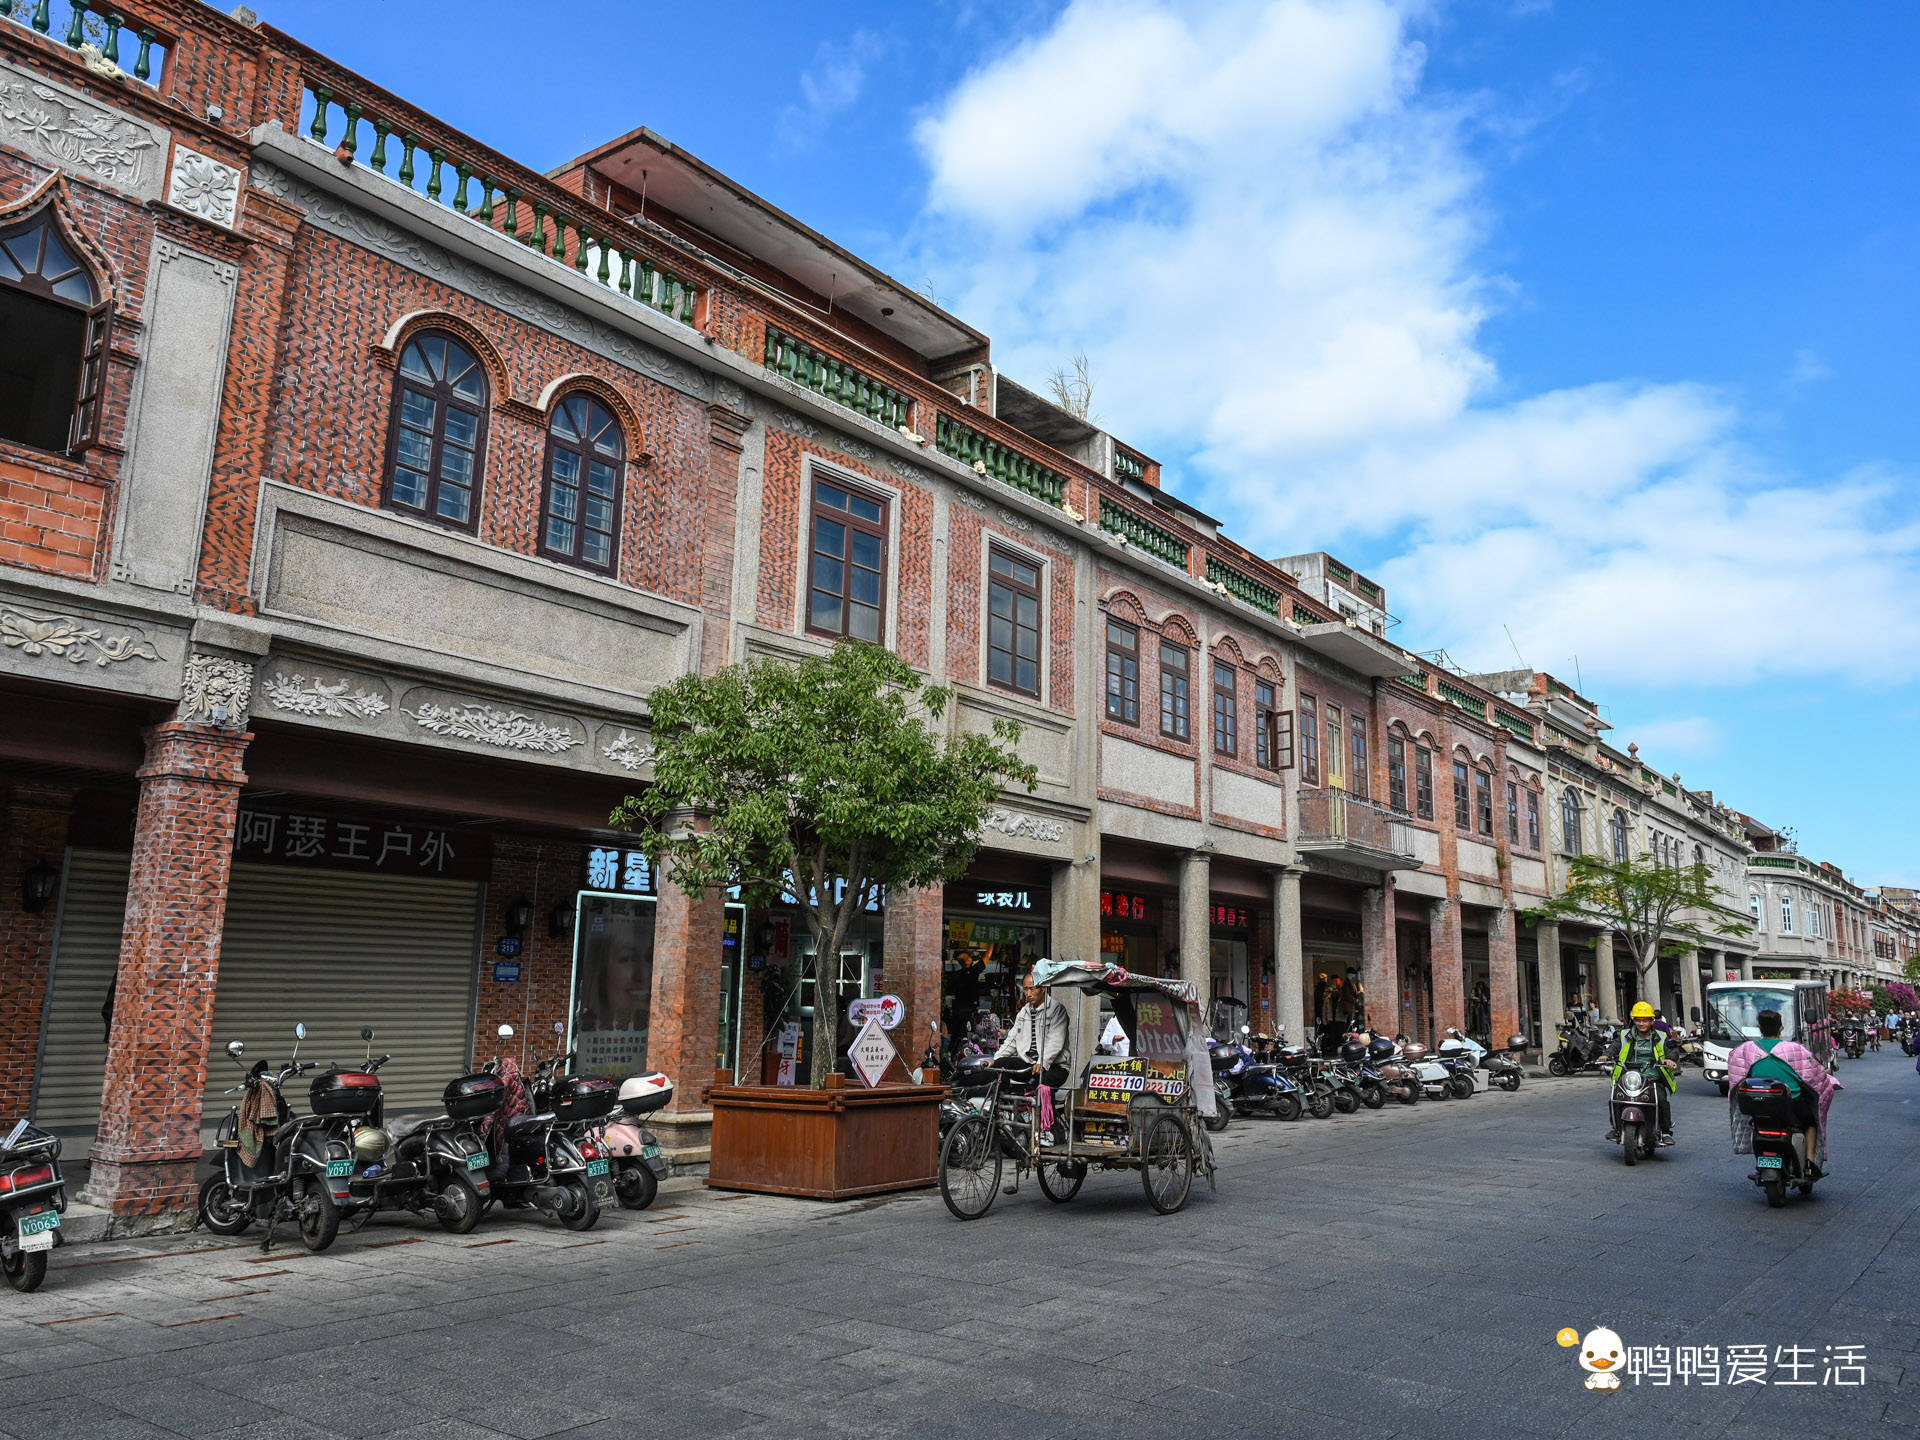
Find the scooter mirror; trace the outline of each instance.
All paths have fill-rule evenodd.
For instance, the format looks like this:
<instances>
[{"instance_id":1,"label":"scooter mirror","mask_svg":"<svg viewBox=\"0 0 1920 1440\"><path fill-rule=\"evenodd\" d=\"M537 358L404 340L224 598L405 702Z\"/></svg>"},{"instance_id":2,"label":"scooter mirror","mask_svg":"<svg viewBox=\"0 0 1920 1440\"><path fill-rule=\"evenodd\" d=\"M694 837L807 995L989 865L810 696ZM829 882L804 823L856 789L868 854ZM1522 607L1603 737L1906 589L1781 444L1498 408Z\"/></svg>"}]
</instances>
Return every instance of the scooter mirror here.
<instances>
[{"instance_id":1,"label":"scooter mirror","mask_svg":"<svg viewBox=\"0 0 1920 1440\"><path fill-rule=\"evenodd\" d=\"M240 1059L245 1053L245 1043L240 1040L234 1040L227 1043L226 1052L231 1058Z\"/></svg>"},{"instance_id":2,"label":"scooter mirror","mask_svg":"<svg viewBox=\"0 0 1920 1440\"><path fill-rule=\"evenodd\" d=\"M1702 1016L1701 1007L1697 1006L1691 1007L1690 1014L1691 1023L1697 1024L1701 1022Z\"/></svg>"},{"instance_id":3,"label":"scooter mirror","mask_svg":"<svg viewBox=\"0 0 1920 1440\"><path fill-rule=\"evenodd\" d=\"M375 1037L375 1031L370 1027L363 1027L360 1033L360 1037L365 1041L371 1042Z\"/></svg>"},{"instance_id":4,"label":"scooter mirror","mask_svg":"<svg viewBox=\"0 0 1920 1440\"><path fill-rule=\"evenodd\" d=\"M306 1028L303 1023L295 1023L294 1032L297 1040L305 1040L307 1033Z\"/></svg>"},{"instance_id":5,"label":"scooter mirror","mask_svg":"<svg viewBox=\"0 0 1920 1440\"><path fill-rule=\"evenodd\" d=\"M564 1022L556 1021L552 1025L553 1032L557 1035L564 1035L565 1031L565 1027Z\"/></svg>"},{"instance_id":6,"label":"scooter mirror","mask_svg":"<svg viewBox=\"0 0 1920 1440\"><path fill-rule=\"evenodd\" d=\"M498 1027L496 1034L499 1038L504 1039L512 1038L515 1032L511 1024L503 1024Z\"/></svg>"},{"instance_id":7,"label":"scooter mirror","mask_svg":"<svg viewBox=\"0 0 1920 1440\"><path fill-rule=\"evenodd\" d=\"M1243 1035L1248 1035L1251 1033L1249 1025L1242 1025L1239 1032Z\"/></svg>"}]
</instances>

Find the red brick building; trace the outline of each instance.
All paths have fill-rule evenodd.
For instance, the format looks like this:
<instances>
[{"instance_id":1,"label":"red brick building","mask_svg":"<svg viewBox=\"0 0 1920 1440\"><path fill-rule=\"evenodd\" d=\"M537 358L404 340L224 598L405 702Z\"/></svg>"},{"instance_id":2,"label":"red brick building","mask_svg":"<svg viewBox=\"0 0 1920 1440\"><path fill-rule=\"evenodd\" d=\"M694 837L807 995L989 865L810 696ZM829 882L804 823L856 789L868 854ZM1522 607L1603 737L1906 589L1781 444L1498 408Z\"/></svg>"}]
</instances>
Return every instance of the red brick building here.
<instances>
[{"instance_id":1,"label":"red brick building","mask_svg":"<svg viewBox=\"0 0 1920 1440\"><path fill-rule=\"evenodd\" d=\"M973 873L941 893L889 896L836 960L843 991L902 995L908 1056L984 1002L1003 1011L1018 972L1036 956L1108 953L1246 1002L1255 1029L1364 1010L1382 1029L1537 1024L1539 984L1517 910L1546 889L1534 718L1383 639L1381 591L1328 557L1289 568L1250 553L1161 487L1158 464L997 373L988 338L651 132L634 131L548 175L492 150L271 28L179 0L149 0L106 30L0 17L0 308L30 345L0 363L0 1117L30 1108L91 1152L90 1199L137 1218L187 1205L232 1037L273 1054L306 1022L311 1056L345 1058L372 1024L401 1100L427 1100L512 1022L524 1057L558 1048L556 1025L596 1068L662 1067L680 1083L667 1125L684 1164L702 1160L705 1086L719 1070L778 1077L782 1034L809 1000L804 926L653 877L606 816L649 773L647 694L676 675L858 638L884 644L957 691L955 725L1018 719L1041 785L994 811Z\"/></svg>"}]
</instances>

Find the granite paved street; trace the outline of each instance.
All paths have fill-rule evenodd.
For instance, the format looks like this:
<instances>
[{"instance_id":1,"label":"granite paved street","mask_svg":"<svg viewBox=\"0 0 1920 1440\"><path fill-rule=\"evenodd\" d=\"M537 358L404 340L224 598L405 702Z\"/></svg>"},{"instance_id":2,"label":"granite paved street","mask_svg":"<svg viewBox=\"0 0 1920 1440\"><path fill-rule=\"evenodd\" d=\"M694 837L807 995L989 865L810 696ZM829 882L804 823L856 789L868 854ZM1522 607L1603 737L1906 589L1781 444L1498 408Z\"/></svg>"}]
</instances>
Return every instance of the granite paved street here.
<instances>
[{"instance_id":1,"label":"granite paved street","mask_svg":"<svg viewBox=\"0 0 1920 1440\"><path fill-rule=\"evenodd\" d=\"M1173 1218L1154 1218L1131 1178L1093 1176L1075 1203L1055 1209L1031 1185L976 1224L955 1223L931 1194L836 1207L700 1191L667 1195L645 1215L612 1214L584 1238L538 1222L495 1217L469 1238L404 1221L368 1227L321 1257L194 1237L67 1248L38 1296L0 1292L0 1430L15 1437L452 1437L1221 1435L1524 1438L1563 1435L1912 1436L1920 1427L1920 1077L1891 1049L1844 1067L1835 1175L1816 1200L1770 1213L1728 1150L1721 1101L1691 1076L1676 1108L1682 1143L1660 1163L1629 1170L1600 1141L1600 1081L1532 1081L1518 1093L1288 1126L1240 1121L1225 1139L1219 1188ZM1604 1323L1632 1346L1719 1347L1722 1382L1594 1394L1555 1332ZM1767 1346L1766 1384L1727 1384L1732 1346ZM1864 1374L1834 1367L1826 1346L1863 1346ZM1806 1371L1773 1364L1791 1346L1808 1347Z\"/></svg>"}]
</instances>

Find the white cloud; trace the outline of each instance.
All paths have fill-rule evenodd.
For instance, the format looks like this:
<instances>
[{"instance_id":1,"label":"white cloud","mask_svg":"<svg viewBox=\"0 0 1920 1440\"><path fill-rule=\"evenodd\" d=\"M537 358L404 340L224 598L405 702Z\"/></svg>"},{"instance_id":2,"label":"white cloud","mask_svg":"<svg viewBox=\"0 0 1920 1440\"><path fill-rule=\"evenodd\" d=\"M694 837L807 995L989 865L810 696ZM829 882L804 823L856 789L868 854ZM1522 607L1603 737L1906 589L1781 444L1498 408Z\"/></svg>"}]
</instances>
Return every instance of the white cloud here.
<instances>
[{"instance_id":1,"label":"white cloud","mask_svg":"<svg viewBox=\"0 0 1920 1440\"><path fill-rule=\"evenodd\" d=\"M869 67L885 53L887 46L884 38L868 30L858 30L844 42L822 42L809 65L799 76L800 103L786 108L782 117L789 139L805 142L816 137L822 125L857 104L865 89Z\"/></svg>"},{"instance_id":2,"label":"white cloud","mask_svg":"<svg viewBox=\"0 0 1920 1440\"><path fill-rule=\"evenodd\" d=\"M1550 666L1578 653L1592 688L1619 680L1740 682L1773 675L1881 676L1920 661L1920 542L1907 481L1870 471L1811 480L1779 472L1748 445L1739 404L1710 385L1606 378L1540 395L1507 393L1480 332L1511 288L1484 260L1485 200L1471 138L1493 135L1504 147L1525 124L1512 106L1433 95L1423 88L1422 7L1376 0L1238 0L1204 9L1147 0L1075 0L1041 32L978 68L929 111L916 130L930 180L914 263L994 338L996 363L1032 383L1073 352L1090 355L1101 411L1119 434L1169 462L1176 484L1265 552L1390 547L1396 558L1374 569L1406 623L1400 638L1490 668L1512 663L1507 626L1531 661ZM1819 356L1801 352L1795 382L1818 379Z\"/></svg>"}]
</instances>

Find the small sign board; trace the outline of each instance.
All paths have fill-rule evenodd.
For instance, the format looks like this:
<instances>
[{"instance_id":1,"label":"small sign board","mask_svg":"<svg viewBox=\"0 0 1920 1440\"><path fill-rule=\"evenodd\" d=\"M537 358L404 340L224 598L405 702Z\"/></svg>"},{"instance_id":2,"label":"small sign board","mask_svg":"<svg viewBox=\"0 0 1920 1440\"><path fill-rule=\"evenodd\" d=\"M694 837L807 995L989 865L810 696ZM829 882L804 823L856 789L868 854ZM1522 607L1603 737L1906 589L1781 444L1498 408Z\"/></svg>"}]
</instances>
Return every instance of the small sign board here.
<instances>
[{"instance_id":1,"label":"small sign board","mask_svg":"<svg viewBox=\"0 0 1920 1440\"><path fill-rule=\"evenodd\" d=\"M492 968L492 979L499 983L518 983L521 979L521 962L517 961L495 961Z\"/></svg>"},{"instance_id":2,"label":"small sign board","mask_svg":"<svg viewBox=\"0 0 1920 1440\"><path fill-rule=\"evenodd\" d=\"M503 957L518 957L523 951L523 940L516 936L503 936L496 942L496 953Z\"/></svg>"},{"instance_id":3,"label":"small sign board","mask_svg":"<svg viewBox=\"0 0 1920 1440\"><path fill-rule=\"evenodd\" d=\"M850 1048L849 1055L858 1076L868 1088L876 1088L897 1056L897 1052L876 1019L868 1018Z\"/></svg>"},{"instance_id":4,"label":"small sign board","mask_svg":"<svg viewBox=\"0 0 1920 1440\"><path fill-rule=\"evenodd\" d=\"M797 1022L788 1022L781 1027L778 1038L777 1051L779 1059L776 1083L783 1086L794 1086L797 1078L797 1059L801 1035L801 1025Z\"/></svg>"},{"instance_id":5,"label":"small sign board","mask_svg":"<svg viewBox=\"0 0 1920 1440\"><path fill-rule=\"evenodd\" d=\"M891 1031L899 1025L905 1016L904 1001L898 996L889 994L871 998L856 999L848 1005L848 1019L855 1024L862 1024L871 1019L877 1021L883 1030Z\"/></svg>"}]
</instances>

